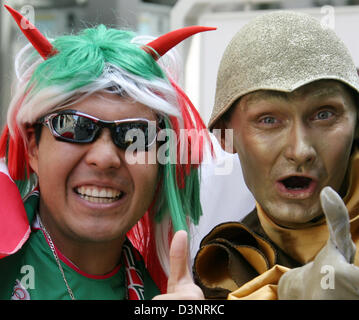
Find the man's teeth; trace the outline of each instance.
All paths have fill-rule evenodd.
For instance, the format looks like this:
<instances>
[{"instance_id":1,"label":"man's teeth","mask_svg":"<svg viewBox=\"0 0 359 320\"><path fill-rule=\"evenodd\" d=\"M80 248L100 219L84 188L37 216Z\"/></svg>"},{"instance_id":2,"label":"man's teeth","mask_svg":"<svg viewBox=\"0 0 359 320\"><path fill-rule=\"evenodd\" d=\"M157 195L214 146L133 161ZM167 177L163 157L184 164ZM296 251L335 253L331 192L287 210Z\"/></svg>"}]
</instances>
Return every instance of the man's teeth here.
<instances>
[{"instance_id":1,"label":"man's teeth","mask_svg":"<svg viewBox=\"0 0 359 320\"><path fill-rule=\"evenodd\" d=\"M91 187L82 186L78 188L77 187L76 191L80 196L82 198L88 201L98 203L109 203L117 200L122 196L122 192L119 191L114 189L109 188L105 188Z\"/></svg>"}]
</instances>

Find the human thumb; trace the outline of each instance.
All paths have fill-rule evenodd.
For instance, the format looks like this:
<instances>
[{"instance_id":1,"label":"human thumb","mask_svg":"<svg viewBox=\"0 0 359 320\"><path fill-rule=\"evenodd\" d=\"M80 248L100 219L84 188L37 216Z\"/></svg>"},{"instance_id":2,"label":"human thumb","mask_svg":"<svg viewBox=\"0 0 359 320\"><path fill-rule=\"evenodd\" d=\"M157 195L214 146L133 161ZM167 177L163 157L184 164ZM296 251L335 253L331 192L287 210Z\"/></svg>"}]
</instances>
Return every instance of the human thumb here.
<instances>
[{"instance_id":1,"label":"human thumb","mask_svg":"<svg viewBox=\"0 0 359 320\"><path fill-rule=\"evenodd\" d=\"M193 282L192 278L189 271L188 262L188 246L187 231L181 230L176 232L172 240L170 251L170 274L168 280L167 293L174 293L178 285L182 285Z\"/></svg>"}]
</instances>

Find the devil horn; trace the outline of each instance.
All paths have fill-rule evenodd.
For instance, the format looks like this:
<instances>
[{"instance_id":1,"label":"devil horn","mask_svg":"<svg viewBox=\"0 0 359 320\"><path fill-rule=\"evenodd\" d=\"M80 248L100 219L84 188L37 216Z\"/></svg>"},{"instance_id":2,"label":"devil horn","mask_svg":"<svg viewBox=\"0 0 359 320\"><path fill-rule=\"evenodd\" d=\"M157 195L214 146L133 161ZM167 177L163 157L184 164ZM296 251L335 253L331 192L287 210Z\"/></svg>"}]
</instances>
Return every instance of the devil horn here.
<instances>
[{"instance_id":1,"label":"devil horn","mask_svg":"<svg viewBox=\"0 0 359 320\"><path fill-rule=\"evenodd\" d=\"M156 60L157 60L172 48L190 36L200 32L208 31L217 29L213 27L197 26L190 26L172 31L165 34L152 41L142 48L148 53Z\"/></svg>"},{"instance_id":2,"label":"devil horn","mask_svg":"<svg viewBox=\"0 0 359 320\"><path fill-rule=\"evenodd\" d=\"M33 46L38 52L45 60L53 55L57 53L57 51L47 39L40 32L32 23L17 11L7 5L4 5L5 7L10 13L24 34Z\"/></svg>"}]
</instances>

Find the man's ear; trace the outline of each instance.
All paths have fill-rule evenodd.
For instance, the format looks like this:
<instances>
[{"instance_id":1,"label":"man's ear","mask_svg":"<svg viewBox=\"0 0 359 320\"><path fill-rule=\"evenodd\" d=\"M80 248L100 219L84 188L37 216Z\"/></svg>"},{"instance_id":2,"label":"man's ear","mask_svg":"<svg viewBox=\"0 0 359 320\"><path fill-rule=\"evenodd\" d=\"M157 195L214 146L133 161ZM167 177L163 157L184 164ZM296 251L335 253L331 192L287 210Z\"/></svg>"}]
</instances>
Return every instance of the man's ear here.
<instances>
[{"instance_id":1,"label":"man's ear","mask_svg":"<svg viewBox=\"0 0 359 320\"><path fill-rule=\"evenodd\" d=\"M233 147L233 129L229 128L228 127L226 122L222 119L221 119L216 122L215 127L216 128L212 131L221 145L222 149L229 153L236 153L236 152Z\"/></svg>"},{"instance_id":2,"label":"man's ear","mask_svg":"<svg viewBox=\"0 0 359 320\"><path fill-rule=\"evenodd\" d=\"M33 127L29 127L26 131L28 142L28 148L29 162L30 166L37 175L38 173L38 146L39 148L37 141L36 142L35 130Z\"/></svg>"}]
</instances>

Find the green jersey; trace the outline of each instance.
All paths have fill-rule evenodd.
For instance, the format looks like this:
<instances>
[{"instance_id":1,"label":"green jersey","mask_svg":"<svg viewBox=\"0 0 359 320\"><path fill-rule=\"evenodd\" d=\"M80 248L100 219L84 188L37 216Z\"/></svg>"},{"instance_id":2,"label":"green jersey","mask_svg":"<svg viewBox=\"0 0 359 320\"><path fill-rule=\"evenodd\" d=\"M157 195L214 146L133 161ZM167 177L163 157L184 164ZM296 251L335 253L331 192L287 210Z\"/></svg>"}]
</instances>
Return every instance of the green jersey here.
<instances>
[{"instance_id":1,"label":"green jersey","mask_svg":"<svg viewBox=\"0 0 359 320\"><path fill-rule=\"evenodd\" d=\"M64 279L44 232L40 229L35 215L32 231L28 240L18 252L0 260L0 299L14 299L18 300L41 299L50 299L54 300L65 299L71 299L66 284L66 280L74 295L75 299L104 299L108 300L119 299L150 299L160 293L145 267L142 257L126 238L122 250L122 263L108 274L101 276L87 274L78 268L57 250L57 255L66 279Z\"/></svg>"}]
</instances>

